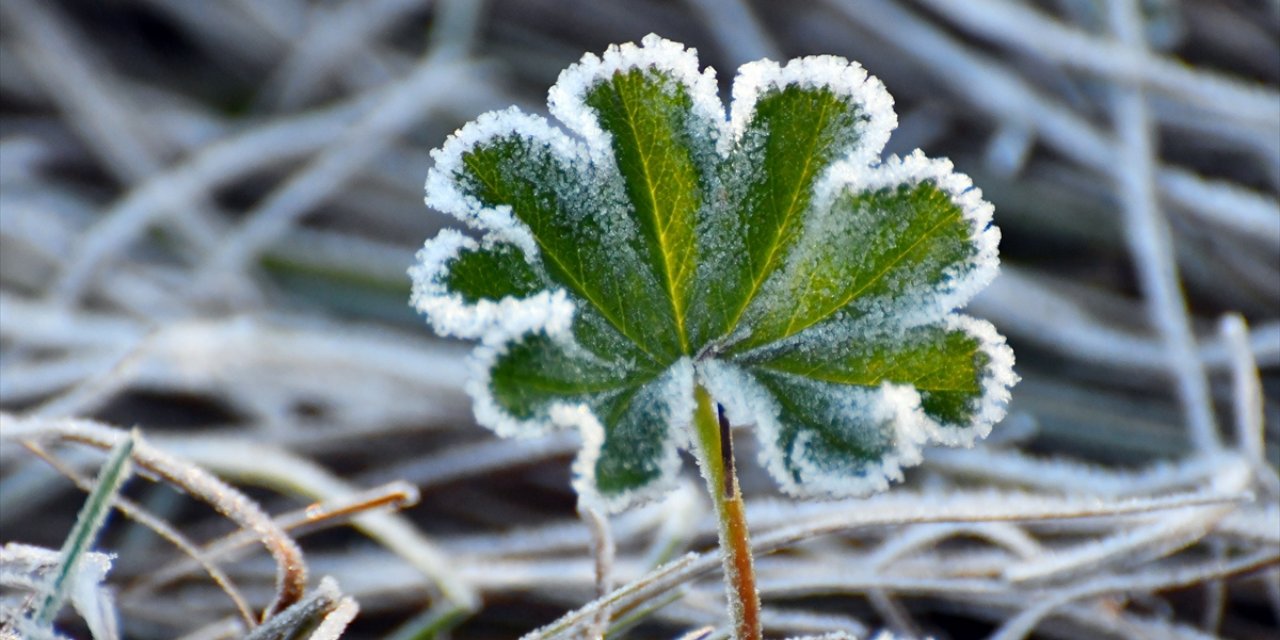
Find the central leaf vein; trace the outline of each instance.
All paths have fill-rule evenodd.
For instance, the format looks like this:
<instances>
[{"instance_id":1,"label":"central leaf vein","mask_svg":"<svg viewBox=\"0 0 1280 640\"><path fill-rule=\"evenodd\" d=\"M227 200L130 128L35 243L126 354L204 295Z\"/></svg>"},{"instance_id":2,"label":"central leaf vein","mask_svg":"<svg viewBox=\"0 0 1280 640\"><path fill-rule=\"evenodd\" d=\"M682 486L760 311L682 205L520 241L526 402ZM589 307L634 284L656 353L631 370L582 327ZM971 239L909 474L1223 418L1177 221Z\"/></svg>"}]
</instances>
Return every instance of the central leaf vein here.
<instances>
[{"instance_id":1,"label":"central leaf vein","mask_svg":"<svg viewBox=\"0 0 1280 640\"><path fill-rule=\"evenodd\" d=\"M802 196L811 186L814 158L822 132L828 118L828 112L831 105L830 101L824 100L818 114L812 136L808 139L807 151L802 169L793 189L786 209L770 241L769 249L764 261L752 275L751 287L728 326L727 334L732 334L748 306L755 298L777 259L777 254L787 235L786 231L794 223ZM771 191L770 199L777 211L777 191Z\"/></svg>"},{"instance_id":2,"label":"central leaf vein","mask_svg":"<svg viewBox=\"0 0 1280 640\"><path fill-rule=\"evenodd\" d=\"M946 225L960 218L959 214L953 214L944 217L929 228L921 232L915 240L898 253L880 270L859 287L843 297L823 311L806 321L801 321L799 317L804 308L798 305L793 312L786 329L778 339L782 339L793 335L828 317L862 295L866 291L881 280L918 247L931 238L935 233ZM812 282L818 274L810 274L806 281Z\"/></svg>"},{"instance_id":3,"label":"central leaf vein","mask_svg":"<svg viewBox=\"0 0 1280 640\"><path fill-rule=\"evenodd\" d=\"M664 218L658 196L658 188L654 178L651 166L657 139L643 140L636 126L637 112L633 107L629 92L624 90L625 83L619 82L619 98L626 115L625 121L640 158L640 171L644 179L649 207L660 250L663 256L662 271L672 308L675 323L682 349L687 353L690 349L685 322L685 310L678 282L683 276L684 266L671 249L670 233L676 219L674 202Z\"/></svg>"}]
</instances>

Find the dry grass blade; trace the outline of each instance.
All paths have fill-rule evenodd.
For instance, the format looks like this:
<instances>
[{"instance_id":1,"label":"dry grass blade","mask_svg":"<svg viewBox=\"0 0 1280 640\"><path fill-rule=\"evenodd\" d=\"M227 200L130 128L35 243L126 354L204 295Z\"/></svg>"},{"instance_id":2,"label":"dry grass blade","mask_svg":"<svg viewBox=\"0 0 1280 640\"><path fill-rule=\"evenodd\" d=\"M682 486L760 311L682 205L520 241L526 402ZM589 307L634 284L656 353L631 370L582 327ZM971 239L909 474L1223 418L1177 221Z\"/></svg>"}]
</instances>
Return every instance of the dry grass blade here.
<instances>
[{"instance_id":1,"label":"dry grass blade","mask_svg":"<svg viewBox=\"0 0 1280 640\"><path fill-rule=\"evenodd\" d=\"M307 569L297 545L266 516L257 505L207 472L148 445L145 441L136 441L132 454L134 463L208 503L228 518L257 533L260 540L276 559L278 568L276 597L263 615L265 619L296 601L305 593ZM100 424L82 420L25 420L0 412L0 437L6 440L23 439L52 439L82 443L106 449L112 448L130 436L125 433Z\"/></svg>"},{"instance_id":2,"label":"dry grass blade","mask_svg":"<svg viewBox=\"0 0 1280 640\"><path fill-rule=\"evenodd\" d=\"M297 537L316 530L339 525L360 514L381 509L396 510L414 505L418 499L417 489L403 483L392 483L348 497L311 505L301 510L284 514L274 518L279 527ZM189 558L154 569L130 587L126 597L140 598L200 568L215 576L210 563L232 559L255 541L256 537L251 531L239 530L188 554Z\"/></svg>"},{"instance_id":3,"label":"dry grass blade","mask_svg":"<svg viewBox=\"0 0 1280 640\"><path fill-rule=\"evenodd\" d=\"M297 631L311 627L317 621L325 618L339 609L344 601L337 584L332 578L325 577L320 582L317 588L304 598L277 612L245 636L243 640L276 640L292 637ZM342 619L346 615L340 614L338 620L343 624Z\"/></svg>"},{"instance_id":4,"label":"dry grass blade","mask_svg":"<svg viewBox=\"0 0 1280 640\"><path fill-rule=\"evenodd\" d=\"M244 597L223 570L214 563L215 559L212 554L204 552L165 521L157 517L127 498L116 494L113 500L113 506L129 519L141 523L184 552L196 567L203 570L227 595L232 601L244 622L251 627L257 622L252 611ZM91 480L87 479L34 443L26 442L25 444L32 453L48 463L64 476L72 480L79 488L87 493L92 492L95 486ZM252 536L247 536L251 542Z\"/></svg>"}]
</instances>

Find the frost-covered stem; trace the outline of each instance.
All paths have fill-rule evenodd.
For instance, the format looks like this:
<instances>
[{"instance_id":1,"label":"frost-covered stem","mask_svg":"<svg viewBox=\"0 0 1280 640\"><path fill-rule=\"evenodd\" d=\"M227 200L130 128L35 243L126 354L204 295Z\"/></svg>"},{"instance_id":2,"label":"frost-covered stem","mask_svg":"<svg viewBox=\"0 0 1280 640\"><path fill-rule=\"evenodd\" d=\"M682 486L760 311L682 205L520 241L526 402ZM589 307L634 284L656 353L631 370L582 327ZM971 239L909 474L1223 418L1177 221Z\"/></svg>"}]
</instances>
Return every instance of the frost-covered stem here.
<instances>
[{"instance_id":1,"label":"frost-covered stem","mask_svg":"<svg viewBox=\"0 0 1280 640\"><path fill-rule=\"evenodd\" d=\"M596 593L597 598L605 598L612 589L611 576L616 550L608 520L599 511L581 501L578 507L579 515L586 525L590 534L589 546L595 561ZM583 637L602 638L607 630L611 614L610 607L604 606L597 613L594 620Z\"/></svg>"},{"instance_id":2,"label":"frost-covered stem","mask_svg":"<svg viewBox=\"0 0 1280 640\"><path fill-rule=\"evenodd\" d=\"M735 472L730 432L727 424L723 424L707 391L699 385L695 392L697 404L694 423L696 457L715 507L718 521L719 542L726 584L726 594L734 623L736 640L759 640L762 636L759 598L755 583L755 575L743 500Z\"/></svg>"}]
</instances>

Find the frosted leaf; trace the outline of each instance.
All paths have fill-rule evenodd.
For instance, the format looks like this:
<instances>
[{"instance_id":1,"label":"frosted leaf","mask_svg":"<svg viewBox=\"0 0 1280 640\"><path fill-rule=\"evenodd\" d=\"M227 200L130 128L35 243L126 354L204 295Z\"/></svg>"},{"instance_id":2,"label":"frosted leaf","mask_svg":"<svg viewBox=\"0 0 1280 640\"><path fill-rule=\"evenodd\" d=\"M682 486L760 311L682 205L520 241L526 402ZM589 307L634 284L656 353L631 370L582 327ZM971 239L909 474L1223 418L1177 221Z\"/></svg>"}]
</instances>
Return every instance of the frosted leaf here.
<instances>
[{"instance_id":1,"label":"frosted leaf","mask_svg":"<svg viewBox=\"0 0 1280 640\"><path fill-rule=\"evenodd\" d=\"M549 92L549 110L563 127L512 108L482 116L453 135L438 152L427 182L427 202L478 231L478 240L450 230L427 242L413 267L414 303L440 334L479 339L469 388L479 421L505 435L526 435L564 426L581 430L585 445L574 466L577 490L606 509L617 510L669 488L680 464L677 449L688 444L695 383L706 387L734 422L756 425L764 465L790 494L849 495L881 490L919 460L925 444L969 445L1002 418L1014 376L1012 352L989 324L954 313L996 275L999 234L980 192L948 162L916 154L878 160L897 118L883 86L856 64L831 55L743 65L735 79L730 116L717 98L714 71L700 70L695 51L650 34L642 43L613 46L566 69Z\"/></svg>"}]
</instances>

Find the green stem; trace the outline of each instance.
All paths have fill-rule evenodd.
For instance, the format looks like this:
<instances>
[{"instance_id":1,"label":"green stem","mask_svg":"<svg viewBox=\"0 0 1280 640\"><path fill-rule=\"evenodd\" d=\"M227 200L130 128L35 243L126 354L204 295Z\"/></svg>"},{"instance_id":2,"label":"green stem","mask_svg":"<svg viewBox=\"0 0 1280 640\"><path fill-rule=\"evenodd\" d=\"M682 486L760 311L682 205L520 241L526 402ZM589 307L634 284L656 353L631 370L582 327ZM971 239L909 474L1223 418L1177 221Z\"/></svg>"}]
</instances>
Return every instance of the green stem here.
<instances>
[{"instance_id":1,"label":"green stem","mask_svg":"<svg viewBox=\"0 0 1280 640\"><path fill-rule=\"evenodd\" d=\"M100 471L93 490L80 511L70 534L65 541L59 553L59 566L40 606L36 611L34 617L38 625L49 629L71 590L71 585L78 568L95 543L111 511L112 505L123 485L130 475L132 453L137 443L138 435L135 430L112 448L109 458Z\"/></svg>"},{"instance_id":2,"label":"green stem","mask_svg":"<svg viewBox=\"0 0 1280 640\"><path fill-rule=\"evenodd\" d=\"M729 426L721 418L707 391L699 385L695 391L697 405L694 423L696 457L701 468L718 517L719 544L721 551L726 584L726 593L734 623L736 640L760 640L762 636L759 596L755 584L755 577L744 504L735 471Z\"/></svg>"}]
</instances>

